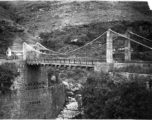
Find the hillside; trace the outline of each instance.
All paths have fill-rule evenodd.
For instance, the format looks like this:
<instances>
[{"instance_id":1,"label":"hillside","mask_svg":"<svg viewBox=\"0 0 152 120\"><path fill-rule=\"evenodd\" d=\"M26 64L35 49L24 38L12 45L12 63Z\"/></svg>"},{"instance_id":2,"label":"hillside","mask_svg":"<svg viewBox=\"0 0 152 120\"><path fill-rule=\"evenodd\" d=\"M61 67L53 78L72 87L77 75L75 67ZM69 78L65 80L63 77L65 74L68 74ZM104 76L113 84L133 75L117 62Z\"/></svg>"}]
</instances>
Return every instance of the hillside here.
<instances>
[{"instance_id":1,"label":"hillside","mask_svg":"<svg viewBox=\"0 0 152 120\"><path fill-rule=\"evenodd\" d=\"M15 7L11 2L1 1L0 2L0 54L1 56L5 55L6 51L9 46L16 45L21 45L24 41L30 43L35 43L34 41L36 40L32 35L28 33L26 29L21 25L16 22L17 19L19 18L15 11L16 8Z\"/></svg>"},{"instance_id":2,"label":"hillside","mask_svg":"<svg viewBox=\"0 0 152 120\"><path fill-rule=\"evenodd\" d=\"M16 4L20 7L18 7L17 14L23 18L18 22L28 28L34 33L36 34L43 31L47 31L50 32L56 29L60 29L60 30L67 26L76 26L93 23L102 22L123 21L131 21L129 22L136 21L151 21L152 18L148 15L152 14L149 11L149 7L147 2L101 2L94 1L90 2L70 2L66 3L58 2L29 2L19 2Z\"/></svg>"},{"instance_id":3,"label":"hillside","mask_svg":"<svg viewBox=\"0 0 152 120\"><path fill-rule=\"evenodd\" d=\"M113 29L119 32L123 32L128 26L132 26L134 31L139 32L140 35L144 32L138 30L142 27L144 31L149 31L144 34L145 37L151 38L152 33L152 27L151 23L152 19L152 13L150 10L147 2L115 2L98 1L82 2L72 2L50 1L35 1L31 2L23 1L21 2L19 1L9 2L13 7L13 12L16 16L12 18L8 11L4 11L0 13L0 17L1 16L6 19L12 21L16 24L22 27L24 31L20 33L15 33L15 38L13 41L14 44L19 43L19 44L25 41L31 42L39 41L38 37L39 35L41 39L41 43L53 50L64 52L79 47L92 40L109 28ZM71 44L71 42L74 39L78 39L77 43Z\"/></svg>"}]
</instances>

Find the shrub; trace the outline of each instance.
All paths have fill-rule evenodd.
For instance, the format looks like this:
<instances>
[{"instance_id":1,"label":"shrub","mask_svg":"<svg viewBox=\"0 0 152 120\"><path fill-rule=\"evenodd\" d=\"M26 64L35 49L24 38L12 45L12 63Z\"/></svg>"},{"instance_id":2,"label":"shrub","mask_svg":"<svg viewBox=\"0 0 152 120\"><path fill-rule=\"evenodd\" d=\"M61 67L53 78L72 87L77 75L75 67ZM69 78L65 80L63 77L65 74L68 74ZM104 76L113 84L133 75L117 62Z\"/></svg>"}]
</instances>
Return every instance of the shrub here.
<instances>
[{"instance_id":1,"label":"shrub","mask_svg":"<svg viewBox=\"0 0 152 120\"><path fill-rule=\"evenodd\" d=\"M1 7L7 10L11 8L9 7L13 7L12 6L9 2L5 1L1 1L0 3L0 7Z\"/></svg>"},{"instance_id":2,"label":"shrub","mask_svg":"<svg viewBox=\"0 0 152 120\"><path fill-rule=\"evenodd\" d=\"M145 118L148 119L152 118L152 101L151 103L152 97L152 92L147 90L145 86L144 80L140 80L139 78L132 79L131 81L127 81L120 79L119 83L116 84L115 79L113 79L107 74L103 74L97 75L99 74L94 74L90 76L89 76L86 83L85 83L83 92L82 93L82 98L83 104L82 102L82 107L84 111L84 118L95 119L116 119L120 118L127 119L141 119Z\"/></svg>"},{"instance_id":3,"label":"shrub","mask_svg":"<svg viewBox=\"0 0 152 120\"><path fill-rule=\"evenodd\" d=\"M6 91L9 91L15 77L16 77L20 74L17 72L17 67L16 69L15 64L14 64L4 63L6 64L2 64L0 67L0 92L1 90L4 94Z\"/></svg>"},{"instance_id":4,"label":"shrub","mask_svg":"<svg viewBox=\"0 0 152 120\"><path fill-rule=\"evenodd\" d=\"M57 70L53 70L55 69L50 68L48 72L48 82L49 86L51 86L57 83L58 83L62 82L59 80L59 71ZM53 79L52 81L52 76L55 76L55 82Z\"/></svg>"}]
</instances>

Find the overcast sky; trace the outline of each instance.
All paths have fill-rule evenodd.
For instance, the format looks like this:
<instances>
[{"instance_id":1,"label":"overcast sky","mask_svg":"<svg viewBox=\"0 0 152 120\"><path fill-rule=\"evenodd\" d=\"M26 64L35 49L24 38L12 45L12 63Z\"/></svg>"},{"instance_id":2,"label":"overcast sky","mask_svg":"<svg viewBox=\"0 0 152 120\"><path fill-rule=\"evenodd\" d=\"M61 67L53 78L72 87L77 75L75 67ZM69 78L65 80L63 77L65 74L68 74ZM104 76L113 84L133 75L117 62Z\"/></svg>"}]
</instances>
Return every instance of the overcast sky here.
<instances>
[{"instance_id":1,"label":"overcast sky","mask_svg":"<svg viewBox=\"0 0 152 120\"><path fill-rule=\"evenodd\" d=\"M152 10L152 0L147 0L149 4L150 9Z\"/></svg>"}]
</instances>

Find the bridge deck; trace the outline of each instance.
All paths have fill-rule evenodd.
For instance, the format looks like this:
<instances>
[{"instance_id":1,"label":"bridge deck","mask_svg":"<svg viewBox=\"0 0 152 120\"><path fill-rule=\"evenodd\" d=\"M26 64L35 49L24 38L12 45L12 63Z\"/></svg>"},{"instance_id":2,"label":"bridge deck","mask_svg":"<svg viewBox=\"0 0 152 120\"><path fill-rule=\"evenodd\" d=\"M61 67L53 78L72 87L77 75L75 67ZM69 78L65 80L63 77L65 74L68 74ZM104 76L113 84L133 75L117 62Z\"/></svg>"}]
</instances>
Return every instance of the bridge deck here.
<instances>
[{"instance_id":1,"label":"bridge deck","mask_svg":"<svg viewBox=\"0 0 152 120\"><path fill-rule=\"evenodd\" d=\"M17 63L21 61L23 60L18 59L8 60L4 59L0 59L0 64L7 63Z\"/></svg>"},{"instance_id":2,"label":"bridge deck","mask_svg":"<svg viewBox=\"0 0 152 120\"><path fill-rule=\"evenodd\" d=\"M43 60L27 60L27 64L32 65L58 65L73 66L83 66L90 67L94 67L95 64L100 63L105 61L101 60L89 60L83 59L85 60L77 59L45 59Z\"/></svg>"}]
</instances>

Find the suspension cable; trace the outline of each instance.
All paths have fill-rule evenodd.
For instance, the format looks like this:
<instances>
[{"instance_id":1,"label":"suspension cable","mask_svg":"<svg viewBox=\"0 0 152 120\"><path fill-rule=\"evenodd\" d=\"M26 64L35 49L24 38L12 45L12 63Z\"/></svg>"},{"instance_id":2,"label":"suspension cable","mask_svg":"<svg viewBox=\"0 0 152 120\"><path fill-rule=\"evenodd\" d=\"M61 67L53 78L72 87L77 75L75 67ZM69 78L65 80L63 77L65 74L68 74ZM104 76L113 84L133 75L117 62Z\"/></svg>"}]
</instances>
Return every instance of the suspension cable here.
<instances>
[{"instance_id":1,"label":"suspension cable","mask_svg":"<svg viewBox=\"0 0 152 120\"><path fill-rule=\"evenodd\" d=\"M41 54L48 55L58 55L56 54L47 54L34 49L34 48L29 45L28 44L24 42L23 44L24 44L32 50Z\"/></svg>"},{"instance_id":2,"label":"suspension cable","mask_svg":"<svg viewBox=\"0 0 152 120\"><path fill-rule=\"evenodd\" d=\"M123 35L114 31L110 29L110 31L116 34L118 34L118 35L130 40L134 42L143 46L152 50L152 48L148 46L134 40Z\"/></svg>"},{"instance_id":3,"label":"suspension cable","mask_svg":"<svg viewBox=\"0 0 152 120\"><path fill-rule=\"evenodd\" d=\"M106 33L107 33L108 30L106 31L101 35L96 38L90 42L81 47L78 48L74 50L68 51L70 52L65 52L65 54L73 52L83 48L84 47L92 43L102 36Z\"/></svg>"},{"instance_id":4,"label":"suspension cable","mask_svg":"<svg viewBox=\"0 0 152 120\"><path fill-rule=\"evenodd\" d=\"M47 50L52 52L57 53L57 55L61 54L62 55L67 55L65 54L70 53L80 49L90 44L95 41L99 38L103 36L107 31L104 32L104 33L96 38L90 42L81 47L78 48L70 51L68 51L64 53L56 52L45 47L38 42L36 44L40 45L42 47ZM55 55L55 54L54 53L54 55Z\"/></svg>"},{"instance_id":5,"label":"suspension cable","mask_svg":"<svg viewBox=\"0 0 152 120\"><path fill-rule=\"evenodd\" d=\"M103 47L105 47L103 46L107 43L103 43L105 44L102 44L102 46L100 46L92 50L88 50L91 51L92 51L98 48ZM117 37L113 39L113 41L117 39L119 37Z\"/></svg>"},{"instance_id":6,"label":"suspension cable","mask_svg":"<svg viewBox=\"0 0 152 120\"><path fill-rule=\"evenodd\" d=\"M63 53L57 52L49 49L44 46L38 42L37 41L36 45L40 45L42 47L46 50L50 51L57 54L65 54Z\"/></svg>"},{"instance_id":7,"label":"suspension cable","mask_svg":"<svg viewBox=\"0 0 152 120\"><path fill-rule=\"evenodd\" d=\"M95 48L91 49L89 49L86 53L85 51L85 55L88 51L91 52L96 49L101 48L99 47L105 47L103 46L107 43L103 43L105 44L102 44L102 46L99 46ZM103 49L104 48L102 48L102 49Z\"/></svg>"},{"instance_id":8,"label":"suspension cable","mask_svg":"<svg viewBox=\"0 0 152 120\"><path fill-rule=\"evenodd\" d=\"M152 42L152 40L146 38L137 34L130 31L127 31L130 33L142 38L148 41Z\"/></svg>"}]
</instances>

